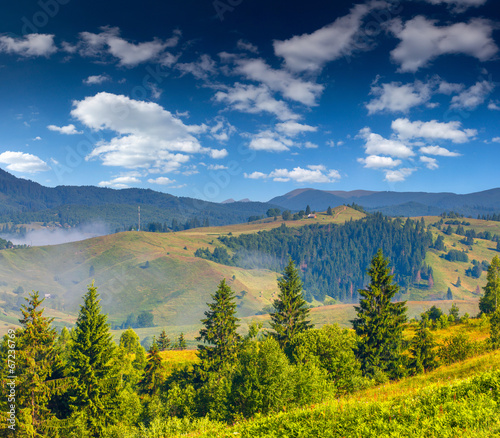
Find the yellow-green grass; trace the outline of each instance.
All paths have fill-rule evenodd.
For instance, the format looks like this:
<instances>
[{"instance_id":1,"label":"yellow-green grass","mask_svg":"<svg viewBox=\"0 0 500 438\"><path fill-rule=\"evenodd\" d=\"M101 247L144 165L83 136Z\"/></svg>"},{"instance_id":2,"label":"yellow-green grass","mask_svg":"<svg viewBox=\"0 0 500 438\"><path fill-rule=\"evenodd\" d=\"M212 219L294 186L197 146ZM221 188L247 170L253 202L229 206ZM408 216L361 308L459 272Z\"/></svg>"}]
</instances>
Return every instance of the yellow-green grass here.
<instances>
[{"instance_id":1,"label":"yellow-green grass","mask_svg":"<svg viewBox=\"0 0 500 438\"><path fill-rule=\"evenodd\" d=\"M159 353L163 361L164 368L168 375L175 370L191 366L194 364L200 362L196 350L168 350Z\"/></svg>"},{"instance_id":2,"label":"yellow-green grass","mask_svg":"<svg viewBox=\"0 0 500 438\"><path fill-rule=\"evenodd\" d=\"M462 393L460 401L452 402L444 407L439 400L434 413L428 418L415 417L412 421L410 412L405 412L405 405L419 407L419 400L428 395L430 390L436 391L441 388L464 384L472 377L500 369L500 351L495 351L447 366L442 366L431 372L372 387L349 395L338 397L330 396L323 402L265 416L257 415L253 418L231 425L205 421L198 429L195 424L180 435L173 433L167 436L212 437L269 437L275 438L283 436L303 437L324 436L320 433L315 435L311 430L321 430L342 420L344 413L351 412L353 416L363 413L369 423L371 418L386 422L388 432L378 436L416 436L449 437L453 436L474 437L498 436L489 434L489 426L475 423L474 419L463 419L468 428L458 428L452 423L453 430L440 427L440 417L443 413L443 408L448 410L473 408ZM391 434L389 424L391 420L411 423L412 427L430 427L429 434L423 434L416 430L397 431L397 424ZM328 436L351 436L328 431ZM386 419L380 417L383 408L389 414ZM472 403L481 403L482 397L472 399ZM498 428L498 421L494 420L491 427ZM368 434L371 424L366 423ZM432 396L427 403L433 403ZM357 434L352 436L369 436ZM433 406L427 405L431 411ZM404 416L397 418L402 412Z\"/></svg>"},{"instance_id":3,"label":"yellow-green grass","mask_svg":"<svg viewBox=\"0 0 500 438\"><path fill-rule=\"evenodd\" d=\"M327 223L341 224L351 220L357 220L367 216L366 214L346 206L339 206L331 210L334 214L328 215L324 212L316 212L316 218L305 218L298 220L293 220L285 221L278 215L276 222L273 217L253 222L248 223L215 227L197 228L179 232L179 234L191 236L207 241L207 238L215 239L219 236L231 233L236 236L242 234L255 233L259 231L263 231L273 229L279 227L284 223L288 227L298 227L317 223L320 224L329 224Z\"/></svg>"}]
</instances>

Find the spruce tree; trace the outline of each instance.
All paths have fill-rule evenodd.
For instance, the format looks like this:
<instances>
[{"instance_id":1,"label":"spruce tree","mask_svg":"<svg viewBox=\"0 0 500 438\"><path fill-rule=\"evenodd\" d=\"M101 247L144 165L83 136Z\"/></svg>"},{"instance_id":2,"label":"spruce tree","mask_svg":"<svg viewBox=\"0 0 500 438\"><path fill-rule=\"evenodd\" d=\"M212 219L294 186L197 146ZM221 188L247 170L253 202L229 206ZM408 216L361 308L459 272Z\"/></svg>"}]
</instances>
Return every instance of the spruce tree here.
<instances>
[{"instance_id":1,"label":"spruce tree","mask_svg":"<svg viewBox=\"0 0 500 438\"><path fill-rule=\"evenodd\" d=\"M209 310L205 312L206 319L201 320L204 327L200 330L199 335L195 340L202 341L205 345L198 345L198 355L205 369L216 371L220 370L227 364L233 363L236 358L238 345L240 341L240 337L236 332L239 320L236 316L236 310L235 295L224 279L220 283L216 293L212 296L213 302L208 304Z\"/></svg>"},{"instance_id":2,"label":"spruce tree","mask_svg":"<svg viewBox=\"0 0 500 438\"><path fill-rule=\"evenodd\" d=\"M437 345L432 334L428 328L427 329L428 321L425 317L421 322L418 330L415 334L411 342L410 349L411 357L410 366L416 373L420 373L434 369L438 366L435 349L436 345Z\"/></svg>"},{"instance_id":3,"label":"spruce tree","mask_svg":"<svg viewBox=\"0 0 500 438\"><path fill-rule=\"evenodd\" d=\"M149 356L144 372L144 377L138 384L140 392L144 394L155 395L157 394L163 381L163 366L162 359L159 353L159 348L155 339L148 351Z\"/></svg>"},{"instance_id":4,"label":"spruce tree","mask_svg":"<svg viewBox=\"0 0 500 438\"><path fill-rule=\"evenodd\" d=\"M282 348L286 348L292 340L294 336L313 327L307 319L309 315L309 310L302 293L302 282L292 259L290 257L288 264L285 268L282 277L278 279L278 286L280 290L278 297L273 304L275 312L271 314L271 326L275 332L273 335L280 344Z\"/></svg>"},{"instance_id":5,"label":"spruce tree","mask_svg":"<svg viewBox=\"0 0 500 438\"><path fill-rule=\"evenodd\" d=\"M447 300L451 300L453 299L453 295L450 287L448 287L446 298Z\"/></svg>"},{"instance_id":6,"label":"spruce tree","mask_svg":"<svg viewBox=\"0 0 500 438\"><path fill-rule=\"evenodd\" d=\"M55 418L48 406L51 397L53 393L54 382L50 382L60 373L62 366L55 347L56 331L51 325L53 318L43 317L44 308L39 308L44 300L40 300L39 292L32 292L26 300L27 304L21 306L23 318L19 320L22 327L17 333L16 373L18 377L17 394L17 408L20 412L17 417L20 422L18 431L21 436L24 432L29 436L45 436L48 421Z\"/></svg>"},{"instance_id":7,"label":"spruce tree","mask_svg":"<svg viewBox=\"0 0 500 438\"><path fill-rule=\"evenodd\" d=\"M358 290L359 295L363 297L355 308L358 317L351 321L357 335L361 338L359 343L358 352L364 371L368 374L374 374L379 370L386 373L392 377L396 377L400 374L401 362L401 352L403 325L406 321L406 302L390 302L399 290L399 286L393 282L394 275L390 275L389 260L384 257L380 248L372 260L368 273L371 280L366 290Z\"/></svg>"},{"instance_id":8,"label":"spruce tree","mask_svg":"<svg viewBox=\"0 0 500 438\"><path fill-rule=\"evenodd\" d=\"M499 296L500 290L500 260L498 256L495 256L492 260L487 272L487 283L484 288L484 295L480 299L479 304L479 308L481 313L488 314L493 313L498 307Z\"/></svg>"},{"instance_id":9,"label":"spruce tree","mask_svg":"<svg viewBox=\"0 0 500 438\"><path fill-rule=\"evenodd\" d=\"M97 289L93 282L88 287L88 291L84 297L84 303L80 308L75 328L74 339L70 355L71 373L75 378L77 386L70 400L71 409L85 421L87 428L92 436L98 437L102 435L103 428L113 420L113 400L116 396L116 386L118 379L113 373L112 360L115 347L110 333L106 315L101 313L100 301L98 297Z\"/></svg>"},{"instance_id":10,"label":"spruce tree","mask_svg":"<svg viewBox=\"0 0 500 438\"><path fill-rule=\"evenodd\" d=\"M160 351L164 351L168 349L170 346L171 341L170 340L166 333L165 329L163 329L159 337L158 344L158 346Z\"/></svg>"},{"instance_id":11,"label":"spruce tree","mask_svg":"<svg viewBox=\"0 0 500 438\"><path fill-rule=\"evenodd\" d=\"M452 306L449 311L449 319L453 321L451 322L458 322L460 318L459 313L459 309L455 302L454 304L453 302Z\"/></svg>"},{"instance_id":12,"label":"spruce tree","mask_svg":"<svg viewBox=\"0 0 500 438\"><path fill-rule=\"evenodd\" d=\"M178 347L180 351L185 350L187 346L184 336L183 332L180 333L178 341Z\"/></svg>"},{"instance_id":13,"label":"spruce tree","mask_svg":"<svg viewBox=\"0 0 500 438\"><path fill-rule=\"evenodd\" d=\"M489 341L490 341L491 348L496 349L500 348L500 310L498 309L491 315L490 322L490 337Z\"/></svg>"}]
</instances>

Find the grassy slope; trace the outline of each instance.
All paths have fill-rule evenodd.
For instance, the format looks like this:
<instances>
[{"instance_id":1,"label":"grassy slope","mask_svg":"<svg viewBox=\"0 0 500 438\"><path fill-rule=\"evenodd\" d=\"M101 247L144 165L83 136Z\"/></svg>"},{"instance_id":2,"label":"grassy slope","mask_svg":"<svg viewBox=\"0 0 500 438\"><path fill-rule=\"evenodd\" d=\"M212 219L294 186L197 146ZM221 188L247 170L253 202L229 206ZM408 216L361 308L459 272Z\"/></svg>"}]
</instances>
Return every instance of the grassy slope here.
<instances>
[{"instance_id":1,"label":"grassy slope","mask_svg":"<svg viewBox=\"0 0 500 438\"><path fill-rule=\"evenodd\" d=\"M383 430L378 436L438 437L447 436L479 437L496 436L493 431L500 431L500 420L496 414L498 393L475 397L472 390L463 400L454 400L457 394L453 388L467 385L468 379L500 369L500 351L495 351L447 366L442 366L431 372L372 387L347 396L329 397L321 403L267 416L260 416L229 426L203 420L183 429L182 436L175 433L180 424L173 419L171 433L163 436L220 437L240 436L245 437L315 437L372 436L372 425ZM468 325L460 324L432 332L439 344L447 337L465 331L471 340L483 340L489 336L489 324L484 324L479 320L471 320ZM168 351L162 353L167 370L197 361L195 351ZM442 388L452 388L449 402L434 402L435 394ZM362 432L364 422L370 430ZM408 327L407 334L411 334L414 328ZM337 429L340 425L345 428L342 432Z\"/></svg>"},{"instance_id":2,"label":"grassy slope","mask_svg":"<svg viewBox=\"0 0 500 438\"><path fill-rule=\"evenodd\" d=\"M192 428L191 432L182 436L200 437L294 437L394 436L421 437L484 437L495 436L500 430L500 420L497 415L498 383L493 393L484 389L476 396L470 388L470 379L500 370L500 352L499 350L447 366L442 366L431 372L391 382L341 397L328 399L322 403L266 416L260 416L229 426L218 423L204 423L202 429ZM439 342L448 336L464 329L472 340L482 340L488 336L489 327L481 325L476 321L467 326L457 325L433 333ZM448 402L436 398L438 393L449 390ZM173 433L164 436L180 436Z\"/></svg>"},{"instance_id":3,"label":"grassy slope","mask_svg":"<svg viewBox=\"0 0 500 438\"><path fill-rule=\"evenodd\" d=\"M54 317L58 326L74 323L81 299L92 279L89 274L90 266L95 268L95 280L100 292L104 310L109 313L111 323L121 323L131 311L137 314L142 310L153 311L157 328L137 329L141 338L157 335L163 327L173 338L183 332L190 346L199 329L199 322L220 280L225 277L238 296L239 316L243 318L241 330L246 332L247 324L253 320L266 322L269 317L253 315L270 303L277 290L276 283L277 273L266 270L247 270L221 265L194 257L193 252L200 247L212 247L218 244L218 235L250 233L280 226L284 221L271 218L247 224L218 227L200 228L169 234L127 232L95 238L70 244L14 250L0 251L0 293L11 293L19 284L27 291L34 289L57 296L46 303L62 310L47 309L47 314ZM430 301L443 298L450 287L462 313L477 314L477 296L474 291L478 285L482 288L487 280L484 272L479 280L466 277L464 272L472 263L449 262L439 257L442 253L430 249L425 260L434 268L434 288L429 290L424 280L419 288L416 284L407 295L410 319L435 304L447 311L452 301ZM338 323L347 328L355 314L353 306L348 304L318 307L312 310L312 319L315 324ZM362 218L363 214L350 208L336 207L334 217L319 213L317 218L286 222L286 226L299 226L312 223L342 223L348 220ZM476 238L476 243L469 251L469 259L490 260L497 253L492 242ZM495 234L500 234L500 223L473 219L466 219L476 231L488 230ZM18 313L0 309L0 335L17 322ZM443 234L447 248L468 249L461 241L461 236L448 236L432 227L433 235ZM427 224L438 222L439 217L424 217ZM461 287L454 286L459 275L462 283ZM147 261L150 267L143 270Z\"/></svg>"},{"instance_id":4,"label":"grassy slope","mask_svg":"<svg viewBox=\"0 0 500 438\"><path fill-rule=\"evenodd\" d=\"M490 262L493 257L498 254L495 243L487 240L476 239L472 248L460 242L465 238L452 233L450 237L435 228L431 228L434 238L441 234L444 238L446 251L453 249L468 251L469 263L457 262L451 262L439 257L445 253L432 250L428 251L426 258L426 263L433 267L434 275L434 286L433 290L428 290L423 281L421 289L416 288L412 289L410 296L411 301L424 298L431 299L441 299L446 296L446 292L449 286L455 299L479 299L480 295L476 295L476 287L480 286L482 295L482 288L486 283L486 275L484 271L479 279L472 278L465 275L465 270L473 265L471 260L475 259L480 262L484 260ZM466 218L459 220L469 222L471 226L463 226L465 230L473 229L477 232L489 231L493 234L500 234L500 222L487 221ZM427 225L439 222L440 216L423 217ZM461 281L461 286L457 287L458 276ZM457 226L452 224L452 229L456 230ZM444 225L443 230L448 226Z\"/></svg>"},{"instance_id":5,"label":"grassy slope","mask_svg":"<svg viewBox=\"0 0 500 438\"><path fill-rule=\"evenodd\" d=\"M0 293L10 293L19 285L26 291L39 290L42 294L49 293L56 297L46 302L65 311L59 312L48 309L47 314L56 317L55 322L59 324L73 323L86 287L94 278L100 292L104 311L109 312L111 323L121 323L131 311L137 314L142 310L153 311L156 325L169 329L176 337L182 330L190 340L198 332L198 324L220 280L225 277L237 295L239 315L243 317L253 315L271 302L276 286L277 273L266 270L248 270L216 264L193 256L197 248L216 246L218 235L248 233L280 226L284 221L271 218L254 223L220 227L201 228L168 234L128 232L105 236L68 244L15 250L0 251L0 276L4 281L0 286ZM286 226L299 226L312 223L342 223L347 220L360 218L365 215L351 208L337 207L334 217L319 213L317 218L286 222ZM16 321L17 313L10 311L0 312L0 335ZM158 330L143 329L146 337L150 331L157 335ZM90 276L90 267L94 266L95 274ZM145 268L146 261L150 267Z\"/></svg>"}]
</instances>

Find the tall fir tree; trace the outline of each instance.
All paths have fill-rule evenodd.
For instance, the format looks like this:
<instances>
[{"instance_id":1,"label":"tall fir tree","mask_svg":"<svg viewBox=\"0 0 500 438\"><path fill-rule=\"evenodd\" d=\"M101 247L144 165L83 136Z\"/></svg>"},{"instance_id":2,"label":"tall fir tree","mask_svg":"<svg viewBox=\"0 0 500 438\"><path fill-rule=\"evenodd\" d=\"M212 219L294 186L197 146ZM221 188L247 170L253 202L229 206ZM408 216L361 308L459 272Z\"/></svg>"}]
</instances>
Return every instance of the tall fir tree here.
<instances>
[{"instance_id":1,"label":"tall fir tree","mask_svg":"<svg viewBox=\"0 0 500 438\"><path fill-rule=\"evenodd\" d=\"M485 294L480 298L479 305L480 313L489 314L494 313L498 306L500 298L499 296L500 292L500 260L498 256L495 256L492 260L487 272L487 284L483 289Z\"/></svg>"},{"instance_id":2,"label":"tall fir tree","mask_svg":"<svg viewBox=\"0 0 500 438\"><path fill-rule=\"evenodd\" d=\"M100 437L105 426L113 422L114 399L116 399L116 390L118 379L114 372L112 361L115 348L109 329L106 315L101 313L100 301L98 297L97 289L93 282L88 287L88 291L84 297L84 303L81 307L75 327L74 340L70 354L71 374L76 378L77 386L70 400L70 404L73 412L82 417L92 437Z\"/></svg>"},{"instance_id":3,"label":"tall fir tree","mask_svg":"<svg viewBox=\"0 0 500 438\"><path fill-rule=\"evenodd\" d=\"M358 352L364 371L368 374L374 374L379 370L392 377L398 377L401 373L401 357L403 325L406 321L406 302L392 302L393 297L399 292L399 286L393 282L394 275L390 275L389 260L384 257L380 248L372 260L368 273L371 280L366 290L358 290L359 295L363 297L355 308L358 317L351 321L360 340Z\"/></svg>"},{"instance_id":4,"label":"tall fir tree","mask_svg":"<svg viewBox=\"0 0 500 438\"><path fill-rule=\"evenodd\" d=\"M51 325L53 318L43 317L44 309L40 307L44 300L39 298L39 292L33 292L26 299L27 303L20 308L23 316L19 321L22 327L17 337L16 373L19 379L17 387L17 407L20 412L18 416L19 424L18 433L22 436L45 436L49 422L55 418L48 405L57 382L53 381L62 373L62 364L55 347L56 331Z\"/></svg>"},{"instance_id":5,"label":"tall fir tree","mask_svg":"<svg viewBox=\"0 0 500 438\"><path fill-rule=\"evenodd\" d=\"M164 380L163 371L163 363L159 352L159 348L155 339L148 351L149 356L144 372L143 378L138 384L140 392L144 394L155 395L159 392L160 387Z\"/></svg>"},{"instance_id":6,"label":"tall fir tree","mask_svg":"<svg viewBox=\"0 0 500 438\"><path fill-rule=\"evenodd\" d=\"M216 371L235 361L237 354L237 350L240 338L236 331L239 326L238 323L239 319L236 316L236 310L235 295L224 279L220 283L216 293L212 296L213 302L208 304L209 310L205 312L206 318L201 320L204 327L200 330L199 336L195 339L204 343L198 346L198 355L205 369Z\"/></svg>"},{"instance_id":7,"label":"tall fir tree","mask_svg":"<svg viewBox=\"0 0 500 438\"><path fill-rule=\"evenodd\" d=\"M165 329L163 329L159 336L158 345L160 351L164 351L168 349L169 349L171 343L170 339L166 333Z\"/></svg>"},{"instance_id":8,"label":"tall fir tree","mask_svg":"<svg viewBox=\"0 0 500 438\"><path fill-rule=\"evenodd\" d=\"M297 269L294 264L293 260L289 257L289 262L285 268L282 277L278 279L278 287L280 291L277 298L273 304L275 312L271 313L271 326L274 331L273 335L280 344L282 348L286 348L292 340L294 336L313 327L308 319L309 311L302 292L302 283Z\"/></svg>"}]
</instances>

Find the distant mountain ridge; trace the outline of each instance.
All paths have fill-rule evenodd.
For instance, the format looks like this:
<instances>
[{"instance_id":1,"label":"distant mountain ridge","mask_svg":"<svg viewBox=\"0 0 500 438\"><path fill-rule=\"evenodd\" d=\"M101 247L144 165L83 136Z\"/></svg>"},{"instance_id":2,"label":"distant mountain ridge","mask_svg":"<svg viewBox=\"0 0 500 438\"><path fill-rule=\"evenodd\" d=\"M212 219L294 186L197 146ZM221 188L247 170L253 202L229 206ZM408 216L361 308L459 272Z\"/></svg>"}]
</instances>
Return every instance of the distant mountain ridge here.
<instances>
[{"instance_id":1,"label":"distant mountain ridge","mask_svg":"<svg viewBox=\"0 0 500 438\"><path fill-rule=\"evenodd\" d=\"M57 221L72 224L98 220L114 226L128 226L138 222L137 207L141 206L141 219L143 223L171 221L173 219L184 221L197 217L203 219L207 218L211 225L223 225L244 222L252 215L264 215L268 209L277 206L267 203L244 200L228 205L185 197L180 197L147 189L132 188L119 190L92 186L68 186L46 187L29 180L18 178L0 168L0 223L14 220L20 223L39 221Z\"/></svg>"},{"instance_id":2,"label":"distant mountain ridge","mask_svg":"<svg viewBox=\"0 0 500 438\"><path fill-rule=\"evenodd\" d=\"M335 207L339 205L355 203L362 206L368 211L380 211L385 214L393 216L404 216L435 215L447 211L454 211L466 215L476 216L500 211L500 187L484 191L461 195L447 192L438 193L418 192L394 192L386 191L380 192L360 190L348 191L325 191L308 188L294 190L284 195L273 198L268 202L293 211L304 209L308 204L312 210L323 211L330 207Z\"/></svg>"},{"instance_id":3,"label":"distant mountain ridge","mask_svg":"<svg viewBox=\"0 0 500 438\"><path fill-rule=\"evenodd\" d=\"M253 202L246 198L236 201L229 199L221 203L211 202L185 197L180 197L147 189L132 188L119 190L92 186L68 186L46 187L29 180L18 178L0 168L0 222L14 221L18 223L41 222L58 222L73 225L86 222L101 221L113 227L127 227L137 222L137 207L141 206L141 223L156 222L186 221L196 218L202 221L208 218L210 225L223 225L246 222L250 216L263 216L271 208L289 209L293 211L304 210L308 204L314 211L324 211L329 207L355 203L370 211L378 211L391 216L409 216L436 215L446 211L454 211L469 216L500 213L500 188L462 195L446 192L441 193L373 191L365 190L341 191L326 191L308 188L301 188L274 198L267 202Z\"/></svg>"}]
</instances>

